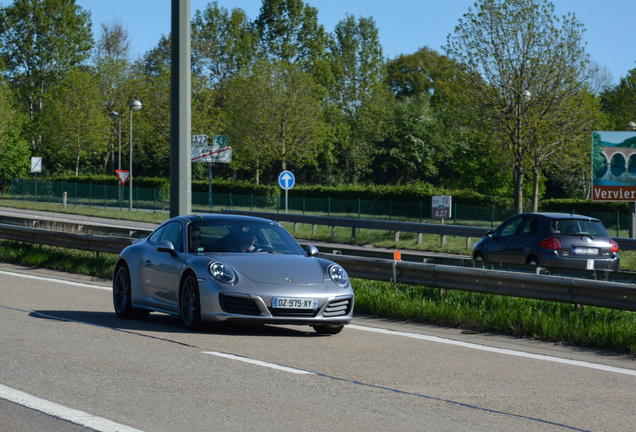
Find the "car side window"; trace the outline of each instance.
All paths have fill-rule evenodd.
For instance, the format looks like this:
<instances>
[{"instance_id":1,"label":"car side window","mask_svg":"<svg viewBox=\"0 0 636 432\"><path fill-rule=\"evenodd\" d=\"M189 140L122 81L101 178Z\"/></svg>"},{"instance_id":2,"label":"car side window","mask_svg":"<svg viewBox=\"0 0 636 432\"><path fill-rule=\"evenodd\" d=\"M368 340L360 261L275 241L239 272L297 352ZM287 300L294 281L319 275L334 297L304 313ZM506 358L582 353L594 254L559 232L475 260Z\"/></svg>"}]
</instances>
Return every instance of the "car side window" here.
<instances>
[{"instance_id":1,"label":"car side window","mask_svg":"<svg viewBox=\"0 0 636 432\"><path fill-rule=\"evenodd\" d=\"M525 219L525 220L520 232L522 236L523 235L533 235L537 234L538 230L539 223L539 219L535 217L529 217Z\"/></svg>"},{"instance_id":2,"label":"car side window","mask_svg":"<svg viewBox=\"0 0 636 432\"><path fill-rule=\"evenodd\" d=\"M499 236L507 236L515 234L522 220L521 218L516 218L506 223L500 227Z\"/></svg>"},{"instance_id":3,"label":"car side window","mask_svg":"<svg viewBox=\"0 0 636 432\"><path fill-rule=\"evenodd\" d=\"M179 252L183 252L183 233L182 226L180 222L173 222L166 225L162 235L160 241L169 241L173 244L175 251Z\"/></svg>"},{"instance_id":4,"label":"car side window","mask_svg":"<svg viewBox=\"0 0 636 432\"><path fill-rule=\"evenodd\" d=\"M163 235L164 229L165 231L165 226L162 226L152 233L148 238L148 242L153 245L155 245L160 242Z\"/></svg>"}]
</instances>

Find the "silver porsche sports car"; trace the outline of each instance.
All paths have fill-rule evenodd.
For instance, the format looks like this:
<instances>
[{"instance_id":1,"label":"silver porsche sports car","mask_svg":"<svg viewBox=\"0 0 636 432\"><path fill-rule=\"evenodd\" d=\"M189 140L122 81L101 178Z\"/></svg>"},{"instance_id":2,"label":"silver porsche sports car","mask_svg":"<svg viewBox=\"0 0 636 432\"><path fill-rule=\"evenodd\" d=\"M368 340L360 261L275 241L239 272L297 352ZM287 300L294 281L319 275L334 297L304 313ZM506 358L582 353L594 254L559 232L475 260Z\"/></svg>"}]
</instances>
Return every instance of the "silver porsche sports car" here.
<instances>
[{"instance_id":1,"label":"silver porsche sports car","mask_svg":"<svg viewBox=\"0 0 636 432\"><path fill-rule=\"evenodd\" d=\"M310 245L304 251L294 238L278 223L266 219L243 216L206 214L175 217L164 222L148 237L125 248L117 260L113 280L113 298L115 313L122 318L145 318L152 311L178 315L187 329L199 329L203 322L221 321L266 324L287 324L310 325L320 334L336 334L351 322L354 304L354 295L347 273L340 265L319 257L317 248Z\"/></svg>"}]
</instances>

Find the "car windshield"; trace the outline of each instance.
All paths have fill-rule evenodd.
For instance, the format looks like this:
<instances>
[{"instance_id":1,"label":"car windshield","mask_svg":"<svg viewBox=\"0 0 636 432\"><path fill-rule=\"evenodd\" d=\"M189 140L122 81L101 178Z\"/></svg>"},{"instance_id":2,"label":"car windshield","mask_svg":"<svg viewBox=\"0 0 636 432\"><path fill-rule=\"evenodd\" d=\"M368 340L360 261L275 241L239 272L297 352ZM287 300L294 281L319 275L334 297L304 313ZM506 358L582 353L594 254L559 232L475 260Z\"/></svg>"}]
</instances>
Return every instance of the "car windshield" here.
<instances>
[{"instance_id":1,"label":"car windshield","mask_svg":"<svg viewBox=\"0 0 636 432\"><path fill-rule=\"evenodd\" d=\"M189 224L188 233L189 251L194 253L215 252L261 252L304 255L304 251L292 236L280 225L256 222L242 223L234 221L205 221Z\"/></svg>"},{"instance_id":2,"label":"car windshield","mask_svg":"<svg viewBox=\"0 0 636 432\"><path fill-rule=\"evenodd\" d=\"M599 220L584 220L562 219L557 219L552 221L552 230L554 234L573 235L587 235L595 237L598 236L609 236L609 235L602 224Z\"/></svg>"}]
</instances>

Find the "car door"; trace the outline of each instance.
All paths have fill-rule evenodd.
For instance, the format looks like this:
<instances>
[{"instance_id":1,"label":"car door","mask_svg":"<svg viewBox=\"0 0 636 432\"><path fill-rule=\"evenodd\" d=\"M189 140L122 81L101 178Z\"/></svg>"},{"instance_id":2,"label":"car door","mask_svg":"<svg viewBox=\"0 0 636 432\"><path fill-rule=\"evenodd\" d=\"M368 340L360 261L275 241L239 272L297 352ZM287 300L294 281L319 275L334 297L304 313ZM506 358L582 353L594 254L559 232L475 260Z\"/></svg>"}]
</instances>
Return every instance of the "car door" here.
<instances>
[{"instance_id":1,"label":"car door","mask_svg":"<svg viewBox=\"0 0 636 432\"><path fill-rule=\"evenodd\" d=\"M145 257L143 276L145 281L146 289L151 305L159 309L174 312L178 311L178 300L179 278L180 270L183 264L183 228L180 220L167 224L165 228L157 240L155 247L162 242L169 241L174 245L175 254L163 251L158 251L154 248L148 251Z\"/></svg>"},{"instance_id":2,"label":"car door","mask_svg":"<svg viewBox=\"0 0 636 432\"><path fill-rule=\"evenodd\" d=\"M516 240L516 234L520 225L523 220L523 216L516 216L504 222L495 232L492 237L492 240L490 244L489 260L497 262L508 263L513 262L509 252L510 245Z\"/></svg>"},{"instance_id":3,"label":"car door","mask_svg":"<svg viewBox=\"0 0 636 432\"><path fill-rule=\"evenodd\" d=\"M533 241L539 233L539 229L540 219L536 216L529 215L524 217L516 232L508 237L508 246L507 248L510 262L513 263L525 264L527 255L531 252Z\"/></svg>"}]
</instances>

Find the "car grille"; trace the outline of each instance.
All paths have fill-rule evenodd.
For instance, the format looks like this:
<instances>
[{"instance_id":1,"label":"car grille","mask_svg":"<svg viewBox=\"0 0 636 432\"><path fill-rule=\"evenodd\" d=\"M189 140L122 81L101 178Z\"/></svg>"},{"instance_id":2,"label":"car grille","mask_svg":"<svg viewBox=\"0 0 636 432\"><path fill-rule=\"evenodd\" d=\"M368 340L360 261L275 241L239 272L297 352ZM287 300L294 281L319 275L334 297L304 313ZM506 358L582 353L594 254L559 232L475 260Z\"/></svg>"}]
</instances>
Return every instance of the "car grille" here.
<instances>
[{"instance_id":1,"label":"car grille","mask_svg":"<svg viewBox=\"0 0 636 432\"><path fill-rule=\"evenodd\" d=\"M221 293L220 296L220 305L224 312L228 313L246 315L257 316L261 314L261 311L251 298L239 297L225 295Z\"/></svg>"},{"instance_id":2,"label":"car grille","mask_svg":"<svg viewBox=\"0 0 636 432\"><path fill-rule=\"evenodd\" d=\"M317 310L309 309L310 310L304 309L288 309L268 308L272 316L280 317L284 316L289 317L312 317L316 316Z\"/></svg>"},{"instance_id":3,"label":"car grille","mask_svg":"<svg viewBox=\"0 0 636 432\"><path fill-rule=\"evenodd\" d=\"M326 317L331 317L348 315L351 311L352 303L352 298L347 298L345 299L337 299L333 300L325 307L323 315Z\"/></svg>"}]
</instances>

